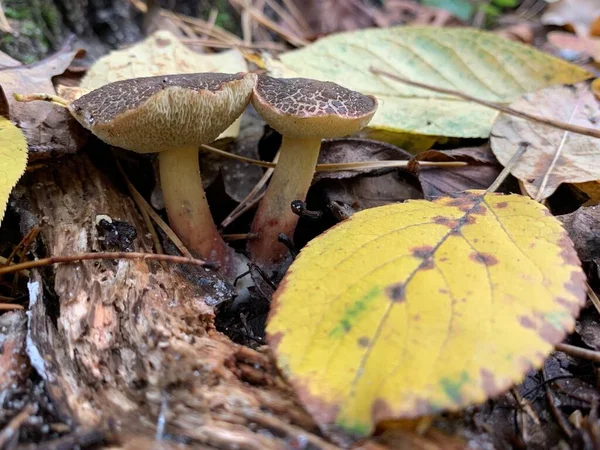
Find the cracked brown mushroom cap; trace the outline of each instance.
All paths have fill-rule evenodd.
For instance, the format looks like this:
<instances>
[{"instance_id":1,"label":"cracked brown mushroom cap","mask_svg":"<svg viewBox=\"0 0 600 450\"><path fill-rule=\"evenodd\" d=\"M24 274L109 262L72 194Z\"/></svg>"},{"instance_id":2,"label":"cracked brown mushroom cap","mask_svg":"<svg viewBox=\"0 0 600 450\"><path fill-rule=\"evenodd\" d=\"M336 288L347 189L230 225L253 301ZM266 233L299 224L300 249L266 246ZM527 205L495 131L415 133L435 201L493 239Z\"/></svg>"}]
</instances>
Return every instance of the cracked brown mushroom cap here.
<instances>
[{"instance_id":1,"label":"cracked brown mushroom cap","mask_svg":"<svg viewBox=\"0 0 600 450\"><path fill-rule=\"evenodd\" d=\"M69 105L70 112L82 125L108 144L140 153L151 153L160 152L159 161L162 188L170 224L176 233L191 251L218 262L227 270L234 254L221 238L211 216L202 185L198 161L198 149L200 145L212 142L241 114L249 102L253 87L256 81L256 74L241 74L199 73L138 78L110 83L83 96Z\"/></svg>"},{"instance_id":2,"label":"cracked brown mushroom cap","mask_svg":"<svg viewBox=\"0 0 600 450\"><path fill-rule=\"evenodd\" d=\"M259 76L253 92L252 104L270 126L283 135L278 163L266 193L261 201L251 229L258 237L248 242L248 249L254 261L269 272L285 269L288 249L277 240L280 232L292 238L298 218L291 210L291 201L296 200L304 201L312 180L322 139L342 137L355 133L367 125L377 110L377 98L352 91L334 83L302 78L279 79L266 76Z\"/></svg>"}]
</instances>

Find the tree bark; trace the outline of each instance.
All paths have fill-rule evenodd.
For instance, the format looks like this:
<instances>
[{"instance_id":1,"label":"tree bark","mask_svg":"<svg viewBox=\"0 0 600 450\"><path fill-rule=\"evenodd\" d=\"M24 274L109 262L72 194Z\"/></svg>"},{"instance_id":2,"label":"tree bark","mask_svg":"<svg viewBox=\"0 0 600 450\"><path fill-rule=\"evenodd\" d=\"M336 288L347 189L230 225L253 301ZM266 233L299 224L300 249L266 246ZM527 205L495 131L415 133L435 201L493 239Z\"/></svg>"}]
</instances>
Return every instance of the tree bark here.
<instances>
[{"instance_id":1,"label":"tree bark","mask_svg":"<svg viewBox=\"0 0 600 450\"><path fill-rule=\"evenodd\" d=\"M219 293L209 287L220 283L206 282L206 272L188 267L163 267L160 263L122 260L57 265L42 272L32 271L29 287L31 316L29 325L32 346L28 350L33 365L43 378L62 418L75 429L100 430L117 436L122 448L149 448L156 439L162 439L164 448L177 447L179 442L190 448L285 449L303 442L316 449L335 448L320 437L312 420L297 402L290 387L279 377L270 354L237 345L214 329L214 308L209 305ZM120 241L121 250L152 252L152 248L142 219L131 200L84 153L63 158L42 169L27 174L14 193L24 232L40 221L43 251L38 247L37 257L105 250L107 243L96 226L96 215L107 215L135 229L138 235L131 241Z\"/></svg>"}]
</instances>

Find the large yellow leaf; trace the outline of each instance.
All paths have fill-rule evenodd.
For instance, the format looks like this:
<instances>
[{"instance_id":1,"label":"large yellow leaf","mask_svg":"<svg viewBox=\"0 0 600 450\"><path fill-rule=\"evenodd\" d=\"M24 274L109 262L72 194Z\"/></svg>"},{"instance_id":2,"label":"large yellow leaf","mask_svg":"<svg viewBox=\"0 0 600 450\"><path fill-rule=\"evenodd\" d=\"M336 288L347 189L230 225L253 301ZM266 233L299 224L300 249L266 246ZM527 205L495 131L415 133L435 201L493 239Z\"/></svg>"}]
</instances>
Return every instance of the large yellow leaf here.
<instances>
[{"instance_id":1,"label":"large yellow leaf","mask_svg":"<svg viewBox=\"0 0 600 450\"><path fill-rule=\"evenodd\" d=\"M456 410L502 392L521 379L531 367L539 367L554 345L574 328L574 319L585 300L585 279L572 243L558 221L542 206L526 197L470 191L453 198L445 196L433 202L417 200L362 211L310 242L294 262L275 294L267 328L267 338L285 375L291 381L304 405L325 431L357 437L367 435L377 423L385 419L412 418L445 410Z\"/></svg>"},{"instance_id":2,"label":"large yellow leaf","mask_svg":"<svg viewBox=\"0 0 600 450\"><path fill-rule=\"evenodd\" d=\"M4 117L0 117L0 223L2 222L9 196L11 191L25 170L27 163L27 143L21 130Z\"/></svg>"},{"instance_id":3,"label":"large yellow leaf","mask_svg":"<svg viewBox=\"0 0 600 450\"><path fill-rule=\"evenodd\" d=\"M401 137L389 134L401 132L432 136L465 137L487 137L496 114L493 110L459 99L412 87L371 73L369 67L375 67L420 82L460 91L482 99L501 102L511 101L523 93L557 83L572 83L591 77L590 73L576 66L538 51L530 47L506 40L496 35L472 29L427 27L396 27L384 29L371 29L334 35L320 40L305 48L280 55L279 60L267 60L269 71L276 76L298 76L333 81L355 90L377 96L381 101L379 109L369 126L372 131L388 133L386 140L398 141Z\"/></svg>"}]
</instances>

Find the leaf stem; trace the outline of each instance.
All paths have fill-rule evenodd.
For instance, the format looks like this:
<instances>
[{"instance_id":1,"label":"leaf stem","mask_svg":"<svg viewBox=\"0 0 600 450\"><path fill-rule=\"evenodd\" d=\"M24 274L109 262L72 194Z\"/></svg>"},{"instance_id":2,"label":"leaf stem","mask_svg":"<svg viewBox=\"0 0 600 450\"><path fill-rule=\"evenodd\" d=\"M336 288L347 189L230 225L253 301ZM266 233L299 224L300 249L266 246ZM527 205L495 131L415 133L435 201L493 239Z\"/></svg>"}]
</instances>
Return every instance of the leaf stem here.
<instances>
[{"instance_id":1,"label":"leaf stem","mask_svg":"<svg viewBox=\"0 0 600 450\"><path fill-rule=\"evenodd\" d=\"M67 108L70 102L63 98L55 95L43 93L23 94L14 93L13 96L16 101L22 102L45 101Z\"/></svg>"},{"instance_id":2,"label":"leaf stem","mask_svg":"<svg viewBox=\"0 0 600 450\"><path fill-rule=\"evenodd\" d=\"M488 188L485 192L490 193L495 192L504 181L511 172L518 162L522 156L528 148L530 144L526 142L521 142L516 152L512 156L504 168L493 183Z\"/></svg>"}]
</instances>

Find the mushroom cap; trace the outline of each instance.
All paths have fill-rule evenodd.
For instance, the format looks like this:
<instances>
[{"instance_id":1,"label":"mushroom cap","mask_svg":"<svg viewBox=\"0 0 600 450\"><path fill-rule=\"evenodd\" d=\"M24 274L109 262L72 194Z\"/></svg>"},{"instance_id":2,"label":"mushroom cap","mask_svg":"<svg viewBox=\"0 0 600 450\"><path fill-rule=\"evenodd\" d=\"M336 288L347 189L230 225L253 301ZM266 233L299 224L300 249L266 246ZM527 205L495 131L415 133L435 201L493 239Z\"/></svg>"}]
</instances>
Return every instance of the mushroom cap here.
<instances>
[{"instance_id":1,"label":"mushroom cap","mask_svg":"<svg viewBox=\"0 0 600 450\"><path fill-rule=\"evenodd\" d=\"M335 83L302 78L290 78L280 79L262 75L258 79L253 92L252 103L254 107L270 126L283 135L293 138L333 138L346 136L360 130L371 120L377 109L377 99L373 96L366 95L345 88Z\"/></svg>"},{"instance_id":2,"label":"mushroom cap","mask_svg":"<svg viewBox=\"0 0 600 450\"><path fill-rule=\"evenodd\" d=\"M249 102L256 79L256 74L197 73L137 78L114 82L92 91L69 104L69 111L82 125L108 144L141 153L152 153L209 143L216 139L243 111Z\"/></svg>"}]
</instances>

